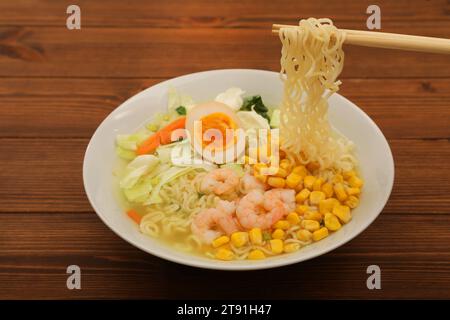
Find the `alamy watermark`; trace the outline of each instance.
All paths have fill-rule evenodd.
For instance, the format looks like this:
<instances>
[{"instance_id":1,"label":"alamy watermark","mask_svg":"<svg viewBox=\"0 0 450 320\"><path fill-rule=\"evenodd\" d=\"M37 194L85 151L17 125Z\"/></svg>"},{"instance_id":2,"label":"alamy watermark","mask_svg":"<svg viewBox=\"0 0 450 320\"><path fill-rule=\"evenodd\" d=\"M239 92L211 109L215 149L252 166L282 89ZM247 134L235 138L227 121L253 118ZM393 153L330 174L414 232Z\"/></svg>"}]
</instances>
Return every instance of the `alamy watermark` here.
<instances>
[{"instance_id":1,"label":"alamy watermark","mask_svg":"<svg viewBox=\"0 0 450 320\"><path fill-rule=\"evenodd\" d=\"M366 273L370 275L367 279L366 284L366 285L369 290L379 289L377 290L381 289L381 270L379 266L377 265L371 265L367 267Z\"/></svg>"},{"instance_id":2,"label":"alamy watermark","mask_svg":"<svg viewBox=\"0 0 450 320\"><path fill-rule=\"evenodd\" d=\"M379 6L377 5L369 5L366 10L366 13L371 15L367 18L366 23L366 25L369 30L373 30L375 29L380 30L381 28L381 10Z\"/></svg>"},{"instance_id":3,"label":"alamy watermark","mask_svg":"<svg viewBox=\"0 0 450 320\"><path fill-rule=\"evenodd\" d=\"M66 274L70 274L66 281L66 285L69 290L77 289L81 289L81 270L79 266L77 265L69 265L66 270Z\"/></svg>"},{"instance_id":4,"label":"alamy watermark","mask_svg":"<svg viewBox=\"0 0 450 320\"><path fill-rule=\"evenodd\" d=\"M66 10L66 13L71 15L67 17L66 24L67 29L72 30L77 29L81 29L81 10L79 6L77 5L69 5Z\"/></svg>"}]
</instances>

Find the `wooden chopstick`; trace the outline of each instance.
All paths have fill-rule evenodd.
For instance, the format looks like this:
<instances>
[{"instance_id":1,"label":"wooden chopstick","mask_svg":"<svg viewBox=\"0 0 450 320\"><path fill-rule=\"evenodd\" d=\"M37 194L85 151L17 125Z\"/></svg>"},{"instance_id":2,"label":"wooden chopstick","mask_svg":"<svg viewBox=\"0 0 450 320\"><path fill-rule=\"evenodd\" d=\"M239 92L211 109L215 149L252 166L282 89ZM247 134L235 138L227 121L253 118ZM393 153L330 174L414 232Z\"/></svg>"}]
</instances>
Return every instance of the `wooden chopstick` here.
<instances>
[{"instance_id":1,"label":"wooden chopstick","mask_svg":"<svg viewBox=\"0 0 450 320\"><path fill-rule=\"evenodd\" d=\"M368 31L357 30L339 29L346 32L345 44L348 44L361 46L394 49L433 53L450 54L450 39L430 37L400 34ZM272 28L272 32L274 35L278 35L280 28L287 27L297 27L291 25L273 24Z\"/></svg>"}]
</instances>

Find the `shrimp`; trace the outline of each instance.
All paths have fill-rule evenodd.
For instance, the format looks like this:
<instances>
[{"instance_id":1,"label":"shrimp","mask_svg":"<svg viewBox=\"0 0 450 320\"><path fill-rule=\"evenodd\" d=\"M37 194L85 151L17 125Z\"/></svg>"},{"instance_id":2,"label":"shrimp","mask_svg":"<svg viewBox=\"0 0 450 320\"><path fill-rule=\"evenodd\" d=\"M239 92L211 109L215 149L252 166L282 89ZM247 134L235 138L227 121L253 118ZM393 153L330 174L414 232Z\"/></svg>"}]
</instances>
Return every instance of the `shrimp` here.
<instances>
[{"instance_id":1,"label":"shrimp","mask_svg":"<svg viewBox=\"0 0 450 320\"><path fill-rule=\"evenodd\" d=\"M239 230L238 226L233 216L236 207L234 203L228 201L220 200L216 208L205 209L195 216L191 224L191 231L205 243L210 243L218 237L224 234L230 234Z\"/></svg>"},{"instance_id":2,"label":"shrimp","mask_svg":"<svg viewBox=\"0 0 450 320\"><path fill-rule=\"evenodd\" d=\"M230 169L226 168L221 168L210 171L201 181L200 190L205 193L213 193L217 195L227 195L235 193L239 184L239 178L236 172Z\"/></svg>"},{"instance_id":3,"label":"shrimp","mask_svg":"<svg viewBox=\"0 0 450 320\"><path fill-rule=\"evenodd\" d=\"M284 189L273 189L266 192L259 190L252 190L239 201L236 211L236 215L241 226L248 229L253 228L269 229L273 224L282 218L295 208L295 191Z\"/></svg>"},{"instance_id":4,"label":"shrimp","mask_svg":"<svg viewBox=\"0 0 450 320\"><path fill-rule=\"evenodd\" d=\"M295 192L294 190L288 189L275 188L268 191L264 193L265 201L265 207L269 210L277 206L280 201L288 212L294 211L296 207Z\"/></svg>"},{"instance_id":5,"label":"shrimp","mask_svg":"<svg viewBox=\"0 0 450 320\"><path fill-rule=\"evenodd\" d=\"M246 173L240 180L240 185L239 190L240 188L241 193L246 194L253 190L259 190L264 191L267 189L267 185L260 181L255 177L252 175L248 173Z\"/></svg>"}]
</instances>

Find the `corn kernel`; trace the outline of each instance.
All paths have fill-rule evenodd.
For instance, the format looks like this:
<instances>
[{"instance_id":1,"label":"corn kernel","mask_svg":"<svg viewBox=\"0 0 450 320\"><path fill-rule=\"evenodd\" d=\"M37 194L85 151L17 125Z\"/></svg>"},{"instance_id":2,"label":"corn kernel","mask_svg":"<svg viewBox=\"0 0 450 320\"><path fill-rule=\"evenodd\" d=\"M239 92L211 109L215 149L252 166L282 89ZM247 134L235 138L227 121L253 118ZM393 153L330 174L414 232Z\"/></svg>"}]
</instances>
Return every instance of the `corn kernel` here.
<instances>
[{"instance_id":1,"label":"corn kernel","mask_svg":"<svg viewBox=\"0 0 450 320\"><path fill-rule=\"evenodd\" d=\"M225 244L229 243L230 239L228 236L221 236L212 241L212 246L215 248L217 248Z\"/></svg>"},{"instance_id":2,"label":"corn kernel","mask_svg":"<svg viewBox=\"0 0 450 320\"><path fill-rule=\"evenodd\" d=\"M361 188L363 185L363 180L362 180L356 176L351 177L348 181L349 185L352 187L357 188Z\"/></svg>"},{"instance_id":3,"label":"corn kernel","mask_svg":"<svg viewBox=\"0 0 450 320\"><path fill-rule=\"evenodd\" d=\"M299 175L295 173L292 173L288 175L286 179L286 183L287 187L292 189L296 187L302 180L302 177Z\"/></svg>"},{"instance_id":4,"label":"corn kernel","mask_svg":"<svg viewBox=\"0 0 450 320\"><path fill-rule=\"evenodd\" d=\"M297 233L297 239L301 241L307 242L311 240L312 236L312 233L310 231L306 230L299 230Z\"/></svg>"},{"instance_id":5,"label":"corn kernel","mask_svg":"<svg viewBox=\"0 0 450 320\"><path fill-rule=\"evenodd\" d=\"M268 177L269 176L258 173L255 173L254 175L256 179L258 179L260 182L265 183L267 182L268 178Z\"/></svg>"},{"instance_id":6,"label":"corn kernel","mask_svg":"<svg viewBox=\"0 0 450 320\"><path fill-rule=\"evenodd\" d=\"M277 230L273 231L272 236L273 239L283 239L285 235L285 232L281 229L275 229Z\"/></svg>"},{"instance_id":7,"label":"corn kernel","mask_svg":"<svg viewBox=\"0 0 450 320\"><path fill-rule=\"evenodd\" d=\"M147 127L150 131L155 132L158 130L158 126L154 124L149 124Z\"/></svg>"},{"instance_id":8,"label":"corn kernel","mask_svg":"<svg viewBox=\"0 0 450 320\"><path fill-rule=\"evenodd\" d=\"M336 216L331 213L326 213L324 219L325 226L330 230L333 231L335 231L341 228L341 224Z\"/></svg>"},{"instance_id":9,"label":"corn kernel","mask_svg":"<svg viewBox=\"0 0 450 320\"><path fill-rule=\"evenodd\" d=\"M291 253L299 250L300 248L300 244L298 243L288 243L284 245L284 252L287 253Z\"/></svg>"},{"instance_id":10,"label":"corn kernel","mask_svg":"<svg viewBox=\"0 0 450 320\"><path fill-rule=\"evenodd\" d=\"M251 243L257 245L261 245L263 240L262 236L262 232L260 228L252 228L249 232L249 236Z\"/></svg>"},{"instance_id":11,"label":"corn kernel","mask_svg":"<svg viewBox=\"0 0 450 320\"><path fill-rule=\"evenodd\" d=\"M338 200L342 202L346 200L347 198L347 194L345 191L344 187L342 183L338 183L334 185L334 191Z\"/></svg>"},{"instance_id":12,"label":"corn kernel","mask_svg":"<svg viewBox=\"0 0 450 320\"><path fill-rule=\"evenodd\" d=\"M223 245L217 248L218 249L226 249L232 251L231 242L228 243Z\"/></svg>"},{"instance_id":13,"label":"corn kernel","mask_svg":"<svg viewBox=\"0 0 450 320\"><path fill-rule=\"evenodd\" d=\"M263 231L262 233L262 237L264 241L267 241L271 239L271 235L270 232L266 231Z\"/></svg>"},{"instance_id":14,"label":"corn kernel","mask_svg":"<svg viewBox=\"0 0 450 320\"><path fill-rule=\"evenodd\" d=\"M276 222L273 227L277 229L279 229L286 230L290 228L290 223L286 220L280 220Z\"/></svg>"},{"instance_id":15,"label":"corn kernel","mask_svg":"<svg viewBox=\"0 0 450 320\"><path fill-rule=\"evenodd\" d=\"M243 246L248 243L248 233L246 232L234 232L231 236L231 241L234 246L238 248Z\"/></svg>"},{"instance_id":16,"label":"corn kernel","mask_svg":"<svg viewBox=\"0 0 450 320\"><path fill-rule=\"evenodd\" d=\"M270 177L267 179L267 183L271 186L275 188L284 188L285 184L285 179L284 179L280 177Z\"/></svg>"},{"instance_id":17,"label":"corn kernel","mask_svg":"<svg viewBox=\"0 0 450 320\"><path fill-rule=\"evenodd\" d=\"M288 174L287 170L286 170L282 168L280 166L274 176L276 177L285 178Z\"/></svg>"},{"instance_id":18,"label":"corn kernel","mask_svg":"<svg viewBox=\"0 0 450 320\"><path fill-rule=\"evenodd\" d=\"M267 164L263 163L257 163L255 164L254 164L253 168L256 172L260 172L262 168L267 168Z\"/></svg>"},{"instance_id":19,"label":"corn kernel","mask_svg":"<svg viewBox=\"0 0 450 320\"><path fill-rule=\"evenodd\" d=\"M314 171L320 168L320 164L317 162L311 162L307 164L306 167L310 172Z\"/></svg>"},{"instance_id":20,"label":"corn kernel","mask_svg":"<svg viewBox=\"0 0 450 320\"><path fill-rule=\"evenodd\" d=\"M292 225L296 225L297 224L300 222L300 219L297 213L296 212L292 212L288 214L286 218L288 222Z\"/></svg>"},{"instance_id":21,"label":"corn kernel","mask_svg":"<svg viewBox=\"0 0 450 320\"><path fill-rule=\"evenodd\" d=\"M323 218L321 213L317 212L306 212L304 215L304 219L307 220L314 220L320 222L322 219Z\"/></svg>"},{"instance_id":22,"label":"corn kernel","mask_svg":"<svg viewBox=\"0 0 450 320\"><path fill-rule=\"evenodd\" d=\"M303 228L307 230L312 232L318 230L320 227L320 225L318 221L312 220L303 220L301 224Z\"/></svg>"},{"instance_id":23,"label":"corn kernel","mask_svg":"<svg viewBox=\"0 0 450 320\"><path fill-rule=\"evenodd\" d=\"M349 196L347 200L345 201L345 205L346 205L351 208L353 209L356 208L359 204L359 199L357 197L353 196Z\"/></svg>"},{"instance_id":24,"label":"corn kernel","mask_svg":"<svg viewBox=\"0 0 450 320\"><path fill-rule=\"evenodd\" d=\"M217 259L229 261L234 259L234 253L230 250L222 248L219 248L216 253L215 256Z\"/></svg>"},{"instance_id":25,"label":"corn kernel","mask_svg":"<svg viewBox=\"0 0 450 320\"><path fill-rule=\"evenodd\" d=\"M321 187L324 182L325 181L321 178L318 178L314 181L313 186L313 190L316 191L321 191Z\"/></svg>"},{"instance_id":26,"label":"corn kernel","mask_svg":"<svg viewBox=\"0 0 450 320\"><path fill-rule=\"evenodd\" d=\"M294 189L296 192L297 193L303 190L304 189L303 184L301 181Z\"/></svg>"},{"instance_id":27,"label":"corn kernel","mask_svg":"<svg viewBox=\"0 0 450 320\"><path fill-rule=\"evenodd\" d=\"M337 174L333 177L332 182L335 183L343 183L344 181L344 179L342 175L341 174Z\"/></svg>"},{"instance_id":28,"label":"corn kernel","mask_svg":"<svg viewBox=\"0 0 450 320\"><path fill-rule=\"evenodd\" d=\"M280 167L286 170L286 171L290 171L292 166L290 160L288 159L284 159L280 161Z\"/></svg>"},{"instance_id":29,"label":"corn kernel","mask_svg":"<svg viewBox=\"0 0 450 320\"><path fill-rule=\"evenodd\" d=\"M353 170L349 170L351 171L344 171L343 174L344 179L347 180L354 176L356 176L356 172Z\"/></svg>"},{"instance_id":30,"label":"corn kernel","mask_svg":"<svg viewBox=\"0 0 450 320\"><path fill-rule=\"evenodd\" d=\"M305 166L301 165L302 166L297 166L293 168L292 172L297 174L303 177L307 176L308 174L308 172Z\"/></svg>"},{"instance_id":31,"label":"corn kernel","mask_svg":"<svg viewBox=\"0 0 450 320\"><path fill-rule=\"evenodd\" d=\"M333 214L337 216L343 223L347 223L351 218L350 208L347 206L339 205L333 208Z\"/></svg>"},{"instance_id":32,"label":"corn kernel","mask_svg":"<svg viewBox=\"0 0 450 320\"><path fill-rule=\"evenodd\" d=\"M328 236L328 229L325 227L323 227L318 230L314 232L313 233L312 237L314 241L318 241Z\"/></svg>"},{"instance_id":33,"label":"corn kernel","mask_svg":"<svg viewBox=\"0 0 450 320\"><path fill-rule=\"evenodd\" d=\"M308 211L309 207L310 206L302 205L298 205L296 208L296 212L301 215L305 214Z\"/></svg>"},{"instance_id":34,"label":"corn kernel","mask_svg":"<svg viewBox=\"0 0 450 320\"><path fill-rule=\"evenodd\" d=\"M310 191L307 189L303 189L302 191L297 194L295 198L297 203L301 203L307 199L308 199L309 195L310 195Z\"/></svg>"},{"instance_id":35,"label":"corn kernel","mask_svg":"<svg viewBox=\"0 0 450 320\"><path fill-rule=\"evenodd\" d=\"M334 192L332 184L327 182L328 183L324 183L321 188L322 192L326 195L326 198L330 198L332 197Z\"/></svg>"},{"instance_id":36,"label":"corn kernel","mask_svg":"<svg viewBox=\"0 0 450 320\"><path fill-rule=\"evenodd\" d=\"M361 191L360 188L356 188L350 187L351 188L347 188L346 191L349 196L352 196L359 195Z\"/></svg>"},{"instance_id":37,"label":"corn kernel","mask_svg":"<svg viewBox=\"0 0 450 320\"><path fill-rule=\"evenodd\" d=\"M332 212L333 208L341 203L336 199L334 198L328 198L330 199L326 199L319 202L319 212L323 214L327 213L328 212Z\"/></svg>"},{"instance_id":38,"label":"corn kernel","mask_svg":"<svg viewBox=\"0 0 450 320\"><path fill-rule=\"evenodd\" d=\"M309 197L311 206L312 205L317 205L321 202L319 201L325 200L326 196L324 195L326 194L321 191L314 191L310 193L310 197Z\"/></svg>"},{"instance_id":39,"label":"corn kernel","mask_svg":"<svg viewBox=\"0 0 450 320\"><path fill-rule=\"evenodd\" d=\"M270 247L272 252L276 254L279 254L283 252L283 241L279 239L273 239L271 240L270 241Z\"/></svg>"},{"instance_id":40,"label":"corn kernel","mask_svg":"<svg viewBox=\"0 0 450 320\"><path fill-rule=\"evenodd\" d=\"M260 249L255 249L250 252L247 258L250 260L258 260L265 259L266 257L263 251L259 250Z\"/></svg>"},{"instance_id":41,"label":"corn kernel","mask_svg":"<svg viewBox=\"0 0 450 320\"><path fill-rule=\"evenodd\" d=\"M305 177L303 182L305 187L306 188L310 190L313 190L313 185L316 179L314 176L309 175Z\"/></svg>"}]
</instances>

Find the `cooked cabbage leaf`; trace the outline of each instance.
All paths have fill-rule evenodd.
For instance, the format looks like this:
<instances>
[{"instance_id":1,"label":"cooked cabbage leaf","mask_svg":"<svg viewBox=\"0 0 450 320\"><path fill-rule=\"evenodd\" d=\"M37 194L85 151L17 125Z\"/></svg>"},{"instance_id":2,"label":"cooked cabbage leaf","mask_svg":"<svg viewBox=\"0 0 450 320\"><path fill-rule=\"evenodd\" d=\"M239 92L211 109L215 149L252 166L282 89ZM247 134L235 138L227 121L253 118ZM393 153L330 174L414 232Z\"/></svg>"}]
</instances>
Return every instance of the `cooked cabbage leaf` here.
<instances>
[{"instance_id":1,"label":"cooked cabbage leaf","mask_svg":"<svg viewBox=\"0 0 450 320\"><path fill-rule=\"evenodd\" d=\"M162 199L159 194L161 189L164 185L177 178L189 172L190 171L196 169L192 167L186 167L182 168L178 167L171 167L171 168L164 172L160 175L158 177L160 182L153 188L150 198L144 203L144 205L148 205L162 202Z\"/></svg>"},{"instance_id":2,"label":"cooked cabbage leaf","mask_svg":"<svg viewBox=\"0 0 450 320\"><path fill-rule=\"evenodd\" d=\"M159 160L156 156L152 155L140 155L130 162L125 169L124 176L120 182L120 187L128 189L133 187L139 180L144 175L149 172L157 166L159 162Z\"/></svg>"},{"instance_id":3,"label":"cooked cabbage leaf","mask_svg":"<svg viewBox=\"0 0 450 320\"><path fill-rule=\"evenodd\" d=\"M236 111L241 107L243 103L243 100L242 95L246 92L241 89L236 87L232 87L221 93L216 96L215 101L223 103L227 105L231 108Z\"/></svg>"},{"instance_id":4,"label":"cooked cabbage leaf","mask_svg":"<svg viewBox=\"0 0 450 320\"><path fill-rule=\"evenodd\" d=\"M154 180L150 177L146 177L140 181L131 188L127 188L123 189L123 191L128 201L133 202L140 203L146 201L150 195L150 193L153 187L152 184L152 180Z\"/></svg>"},{"instance_id":5,"label":"cooked cabbage leaf","mask_svg":"<svg viewBox=\"0 0 450 320\"><path fill-rule=\"evenodd\" d=\"M178 108L182 106L186 109L184 110L189 110L194 104L193 100L190 96L179 93L175 88L171 87L169 87L168 92L168 112L172 112L174 111L178 113L179 115L177 108Z\"/></svg>"},{"instance_id":6,"label":"cooked cabbage leaf","mask_svg":"<svg viewBox=\"0 0 450 320\"><path fill-rule=\"evenodd\" d=\"M184 167L174 166L166 170L157 176L159 183L154 187L148 200L144 202L144 205L154 204L157 203L161 203L162 199L159 194L162 187L166 184L188 173L193 170L200 169L207 171L217 168L217 166L212 164L206 163L201 164L195 164Z\"/></svg>"},{"instance_id":7,"label":"cooked cabbage leaf","mask_svg":"<svg viewBox=\"0 0 450 320\"><path fill-rule=\"evenodd\" d=\"M259 114L253 109L250 111L240 111L236 113L236 114L239 119L244 130L253 129L270 129L269 123L268 123L267 119L263 117Z\"/></svg>"},{"instance_id":8,"label":"cooked cabbage leaf","mask_svg":"<svg viewBox=\"0 0 450 320\"><path fill-rule=\"evenodd\" d=\"M127 150L134 151L136 150L138 145L145 140L150 136L150 133L144 132L145 131L141 131L134 134L120 134L116 136L116 144L121 148Z\"/></svg>"},{"instance_id":9,"label":"cooked cabbage leaf","mask_svg":"<svg viewBox=\"0 0 450 320\"><path fill-rule=\"evenodd\" d=\"M135 151L132 151L124 149L118 146L116 148L116 154L121 158L125 160L133 160L136 156L136 155Z\"/></svg>"},{"instance_id":10,"label":"cooked cabbage leaf","mask_svg":"<svg viewBox=\"0 0 450 320\"><path fill-rule=\"evenodd\" d=\"M270 122L270 126L273 128L279 128L280 124L280 109L274 109L272 113Z\"/></svg>"}]
</instances>

